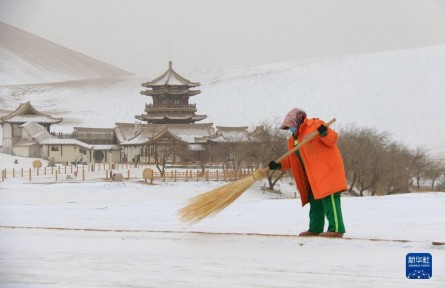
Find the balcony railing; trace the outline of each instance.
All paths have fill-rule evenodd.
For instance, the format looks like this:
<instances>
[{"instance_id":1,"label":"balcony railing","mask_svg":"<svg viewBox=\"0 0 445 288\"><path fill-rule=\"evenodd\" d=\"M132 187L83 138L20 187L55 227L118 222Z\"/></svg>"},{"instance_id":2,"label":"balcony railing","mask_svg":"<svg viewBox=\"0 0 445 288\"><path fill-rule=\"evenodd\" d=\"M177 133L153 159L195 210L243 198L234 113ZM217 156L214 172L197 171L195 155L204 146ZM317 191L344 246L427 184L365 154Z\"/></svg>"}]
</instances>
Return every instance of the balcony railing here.
<instances>
[{"instance_id":1,"label":"balcony railing","mask_svg":"<svg viewBox=\"0 0 445 288\"><path fill-rule=\"evenodd\" d=\"M167 104L160 104L154 105L150 103L151 104L146 104L145 107L147 109L196 109L196 104L186 104L188 105L180 104L171 104L173 103Z\"/></svg>"}]
</instances>

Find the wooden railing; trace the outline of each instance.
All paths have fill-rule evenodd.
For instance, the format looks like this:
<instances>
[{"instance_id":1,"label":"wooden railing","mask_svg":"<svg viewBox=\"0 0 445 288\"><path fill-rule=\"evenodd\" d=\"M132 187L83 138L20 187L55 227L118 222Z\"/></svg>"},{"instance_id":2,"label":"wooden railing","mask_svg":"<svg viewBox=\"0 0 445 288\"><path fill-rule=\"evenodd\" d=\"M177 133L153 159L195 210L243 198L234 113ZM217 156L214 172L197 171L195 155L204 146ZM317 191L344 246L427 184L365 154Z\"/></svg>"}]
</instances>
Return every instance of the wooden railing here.
<instances>
[{"instance_id":1,"label":"wooden railing","mask_svg":"<svg viewBox=\"0 0 445 288\"><path fill-rule=\"evenodd\" d=\"M123 175L125 181L131 180L136 181L144 181L143 176L143 169L148 168L153 170L153 178L155 182L173 182L180 181L184 182L201 181L231 181L241 179L253 174L254 170L250 169L242 169L237 171L231 170L212 169L203 171L201 170L175 169L177 170L170 169L162 173L152 167L144 165L118 164L109 165L99 164L92 164L88 165L58 165L54 167L28 168L1 169L1 181L58 182L98 181L111 180L113 174L119 173Z\"/></svg>"}]
</instances>

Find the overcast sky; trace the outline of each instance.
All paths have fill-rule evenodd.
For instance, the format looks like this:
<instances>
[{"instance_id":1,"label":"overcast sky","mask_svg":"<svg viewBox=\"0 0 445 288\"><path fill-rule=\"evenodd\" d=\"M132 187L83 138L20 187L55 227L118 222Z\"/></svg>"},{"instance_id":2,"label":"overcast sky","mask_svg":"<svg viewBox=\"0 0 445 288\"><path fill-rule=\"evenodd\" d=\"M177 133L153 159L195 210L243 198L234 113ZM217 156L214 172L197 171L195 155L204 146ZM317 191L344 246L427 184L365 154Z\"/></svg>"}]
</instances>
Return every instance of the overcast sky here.
<instances>
[{"instance_id":1,"label":"overcast sky","mask_svg":"<svg viewBox=\"0 0 445 288\"><path fill-rule=\"evenodd\" d=\"M178 72L244 65L253 65L288 61L309 58L411 48L445 44L445 0L239 0L121 0L0 0L0 21L4 22L74 50L142 76L159 74L167 69L170 56Z\"/></svg>"}]
</instances>

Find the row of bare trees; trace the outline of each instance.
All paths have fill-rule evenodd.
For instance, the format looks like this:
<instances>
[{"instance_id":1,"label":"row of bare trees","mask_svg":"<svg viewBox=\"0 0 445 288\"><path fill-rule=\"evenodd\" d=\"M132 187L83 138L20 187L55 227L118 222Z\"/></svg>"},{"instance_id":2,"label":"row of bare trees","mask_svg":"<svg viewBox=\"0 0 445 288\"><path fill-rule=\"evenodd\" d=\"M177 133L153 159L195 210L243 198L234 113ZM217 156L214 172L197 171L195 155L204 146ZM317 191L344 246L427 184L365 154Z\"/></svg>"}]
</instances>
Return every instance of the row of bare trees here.
<instances>
[{"instance_id":1,"label":"row of bare trees","mask_svg":"<svg viewBox=\"0 0 445 288\"><path fill-rule=\"evenodd\" d=\"M380 194L391 194L401 192L407 192L411 190L421 190L421 181L429 183L429 188L433 191L436 189L443 189L445 184L445 163L444 159L430 156L425 149L419 148L412 150L405 146L390 139L388 133L384 132L379 132L375 129L369 128L359 128L355 126L338 131L340 135L338 145L343 157L347 176L349 183L349 191L357 191L360 196L363 196L364 191L370 191L371 195Z\"/></svg>"}]
</instances>

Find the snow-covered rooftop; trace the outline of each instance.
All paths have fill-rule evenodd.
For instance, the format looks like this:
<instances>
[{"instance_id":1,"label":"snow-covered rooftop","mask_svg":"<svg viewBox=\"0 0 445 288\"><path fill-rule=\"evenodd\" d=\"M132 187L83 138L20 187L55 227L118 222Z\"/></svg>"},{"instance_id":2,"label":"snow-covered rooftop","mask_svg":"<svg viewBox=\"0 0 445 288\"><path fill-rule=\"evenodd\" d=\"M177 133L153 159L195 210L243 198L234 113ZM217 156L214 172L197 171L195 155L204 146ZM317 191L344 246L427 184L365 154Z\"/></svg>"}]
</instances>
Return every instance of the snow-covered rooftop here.
<instances>
[{"instance_id":1,"label":"snow-covered rooftop","mask_svg":"<svg viewBox=\"0 0 445 288\"><path fill-rule=\"evenodd\" d=\"M24 123L32 121L35 122L49 124L53 124L62 122L63 118L58 118L45 114L37 110L29 101L25 103L20 103L20 105L12 112L4 116L0 117L0 123Z\"/></svg>"},{"instance_id":2,"label":"snow-covered rooftop","mask_svg":"<svg viewBox=\"0 0 445 288\"><path fill-rule=\"evenodd\" d=\"M122 145L130 145L147 144L147 143L165 135L170 136L186 143L196 143L195 138L206 137L214 136L214 129L211 123L189 124L144 124L139 127L141 127L136 137L132 136L135 130L135 126L129 124L117 123L117 130L118 139ZM124 135L131 136L125 139Z\"/></svg>"},{"instance_id":3,"label":"snow-covered rooftop","mask_svg":"<svg viewBox=\"0 0 445 288\"><path fill-rule=\"evenodd\" d=\"M75 139L62 139L57 138L53 139L50 139L46 140L39 144L48 145L74 145L87 149L92 149L95 145L88 144Z\"/></svg>"},{"instance_id":4,"label":"snow-covered rooftop","mask_svg":"<svg viewBox=\"0 0 445 288\"><path fill-rule=\"evenodd\" d=\"M146 87L159 86L169 85L174 86L182 86L195 87L200 85L199 83L195 82L191 82L190 80L186 79L178 74L177 72L173 70L172 66L172 62L170 60L169 65L169 69L161 75L153 80L142 84L142 86Z\"/></svg>"},{"instance_id":5,"label":"snow-covered rooftop","mask_svg":"<svg viewBox=\"0 0 445 288\"><path fill-rule=\"evenodd\" d=\"M21 125L20 127L24 128L30 137L32 137L37 143L42 144L46 141L49 140L57 139L57 138L49 133L46 129L46 128L39 124L35 122L28 122L26 123Z\"/></svg>"}]
</instances>

